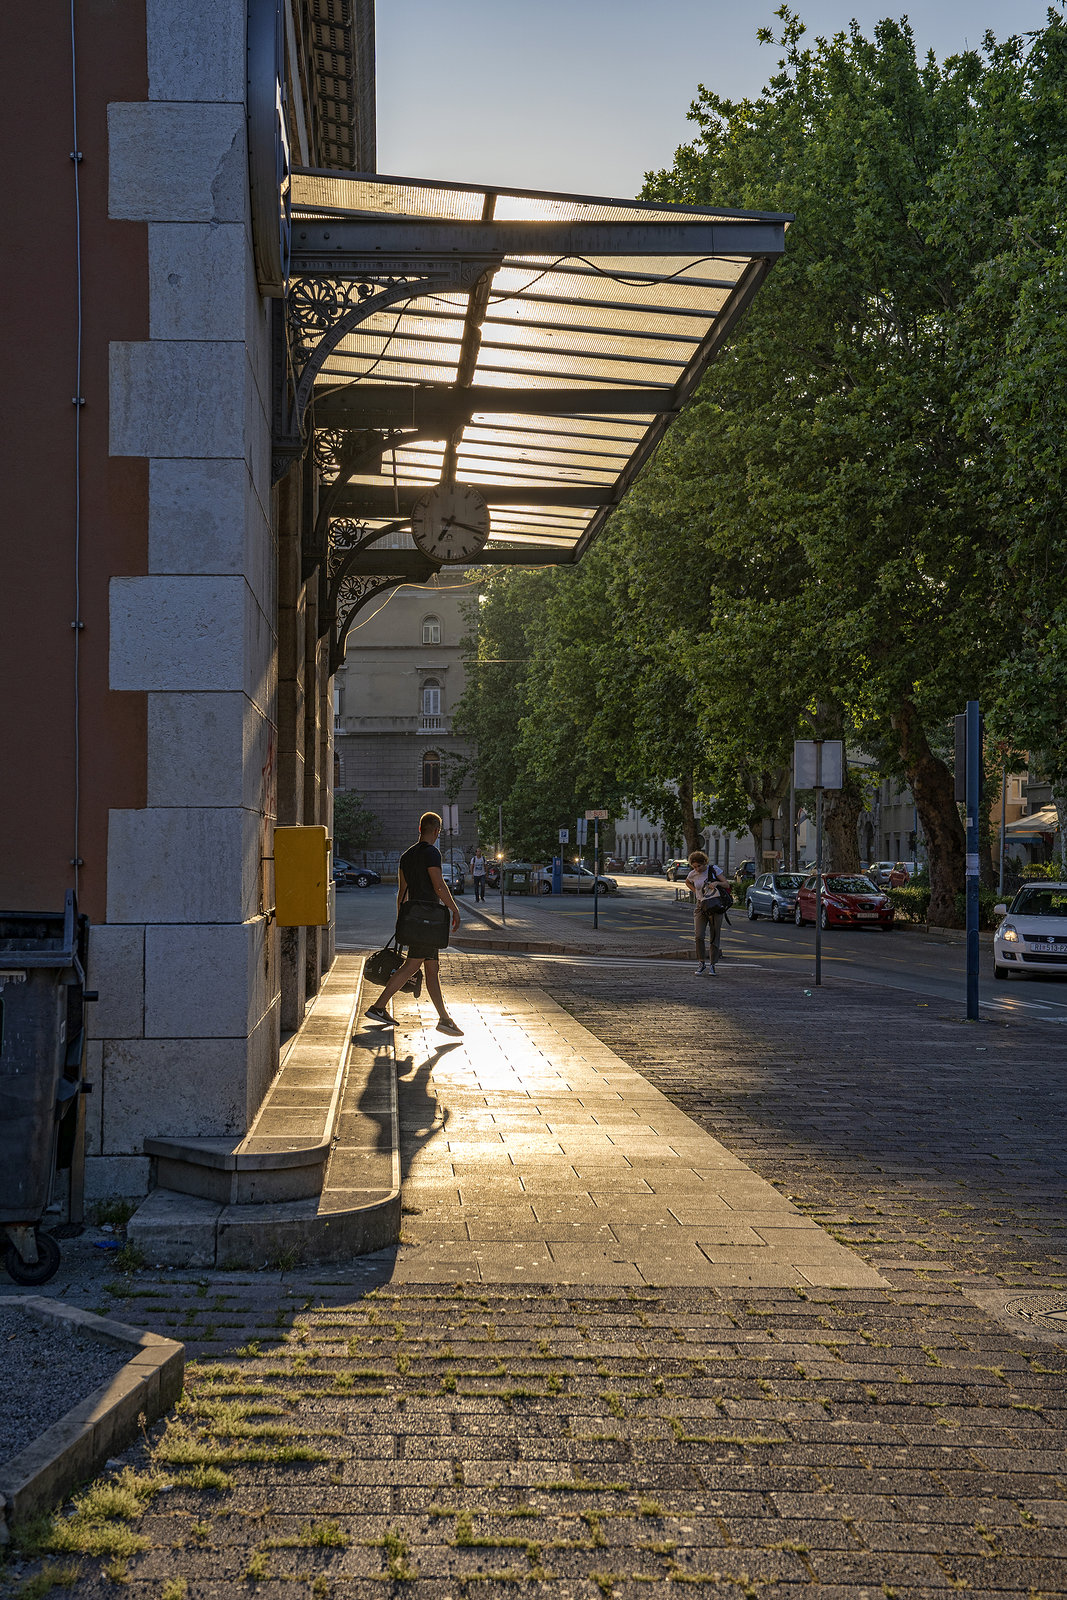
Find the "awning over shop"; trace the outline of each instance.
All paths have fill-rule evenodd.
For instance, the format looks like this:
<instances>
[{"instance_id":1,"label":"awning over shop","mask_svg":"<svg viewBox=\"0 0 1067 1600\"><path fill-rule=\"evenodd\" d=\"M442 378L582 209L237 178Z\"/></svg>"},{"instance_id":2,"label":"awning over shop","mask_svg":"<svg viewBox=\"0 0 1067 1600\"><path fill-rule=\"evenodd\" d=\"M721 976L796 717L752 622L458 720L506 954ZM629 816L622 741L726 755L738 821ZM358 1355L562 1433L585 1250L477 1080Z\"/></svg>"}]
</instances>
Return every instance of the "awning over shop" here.
<instances>
[{"instance_id":1,"label":"awning over shop","mask_svg":"<svg viewBox=\"0 0 1067 1600\"><path fill-rule=\"evenodd\" d=\"M603 525L726 341L785 245L788 216L301 169L292 176L290 281L287 299L287 394L276 436L277 472L302 451L312 428L322 481L319 522L323 548L344 553L344 578L381 574L384 535L404 536L415 500L435 483L472 485L489 503L490 533L483 552L461 564L555 563L576 560ZM426 575L426 557L411 548L388 551L393 575Z\"/></svg>"},{"instance_id":2,"label":"awning over shop","mask_svg":"<svg viewBox=\"0 0 1067 1600\"><path fill-rule=\"evenodd\" d=\"M1059 824L1055 805L1047 805L1029 815L1022 816L1006 824L1005 833L1016 841L1027 839L1035 839L1058 832Z\"/></svg>"}]
</instances>

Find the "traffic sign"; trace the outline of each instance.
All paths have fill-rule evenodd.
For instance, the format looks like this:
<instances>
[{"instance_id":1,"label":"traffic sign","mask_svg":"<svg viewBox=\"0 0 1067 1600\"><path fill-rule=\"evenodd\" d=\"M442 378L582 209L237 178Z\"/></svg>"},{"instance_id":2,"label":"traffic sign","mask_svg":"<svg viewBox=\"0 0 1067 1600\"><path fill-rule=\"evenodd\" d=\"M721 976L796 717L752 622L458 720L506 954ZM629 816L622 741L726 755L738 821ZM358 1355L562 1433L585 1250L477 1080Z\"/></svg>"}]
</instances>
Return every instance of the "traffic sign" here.
<instances>
[{"instance_id":1,"label":"traffic sign","mask_svg":"<svg viewBox=\"0 0 1067 1600\"><path fill-rule=\"evenodd\" d=\"M610 814L608 810L604 809L594 809L585 811L585 820L608 820Z\"/></svg>"},{"instance_id":2,"label":"traffic sign","mask_svg":"<svg viewBox=\"0 0 1067 1600\"><path fill-rule=\"evenodd\" d=\"M558 842L562 844L569 843L570 837L570 830L566 827L561 827L559 830L559 837Z\"/></svg>"},{"instance_id":3,"label":"traffic sign","mask_svg":"<svg viewBox=\"0 0 1067 1600\"><path fill-rule=\"evenodd\" d=\"M844 775L844 746L841 740L798 740L794 744L794 781L797 789L819 789L838 790L843 787Z\"/></svg>"}]
</instances>

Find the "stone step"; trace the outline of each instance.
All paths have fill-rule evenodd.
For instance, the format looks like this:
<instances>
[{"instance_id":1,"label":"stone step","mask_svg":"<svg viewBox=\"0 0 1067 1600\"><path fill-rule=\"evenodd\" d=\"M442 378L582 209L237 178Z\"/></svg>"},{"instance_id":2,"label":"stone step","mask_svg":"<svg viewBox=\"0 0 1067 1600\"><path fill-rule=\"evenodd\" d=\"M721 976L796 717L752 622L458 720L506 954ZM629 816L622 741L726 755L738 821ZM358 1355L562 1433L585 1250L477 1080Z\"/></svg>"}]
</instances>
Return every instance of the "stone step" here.
<instances>
[{"instance_id":1,"label":"stone step","mask_svg":"<svg viewBox=\"0 0 1067 1600\"><path fill-rule=\"evenodd\" d=\"M177 1173L182 1186L161 1181L130 1220L126 1235L154 1266L242 1269L340 1261L395 1245L400 1231L400 1167L395 1055L389 1030L353 1031L362 989L363 957L340 954L319 997L330 999L312 1030L312 1049L323 1051L326 1018L336 1034L338 1018L343 1017L343 1039L336 1043L340 1057L328 1101L321 1083L308 1085L309 1117L329 1114L329 1132L322 1139L295 1133L288 1142L276 1131L253 1138L260 1119L244 1140L152 1140L158 1173ZM292 1067L301 1072L301 1029L272 1088L276 1110L283 1109L275 1092ZM306 1183L313 1172L317 1180L313 1193L285 1194L285 1182ZM269 1185L267 1199L257 1195L257 1182ZM290 1073L289 1086L299 1091L301 1082ZM291 1110L302 1110L295 1092Z\"/></svg>"},{"instance_id":2,"label":"stone step","mask_svg":"<svg viewBox=\"0 0 1067 1600\"><path fill-rule=\"evenodd\" d=\"M325 1167L332 1145L358 997L347 963L334 964L299 1031L292 1041L247 1135L237 1137L147 1138L143 1148L154 1159L155 1186L227 1205L258 1204L314 1198L322 1192Z\"/></svg>"}]
</instances>

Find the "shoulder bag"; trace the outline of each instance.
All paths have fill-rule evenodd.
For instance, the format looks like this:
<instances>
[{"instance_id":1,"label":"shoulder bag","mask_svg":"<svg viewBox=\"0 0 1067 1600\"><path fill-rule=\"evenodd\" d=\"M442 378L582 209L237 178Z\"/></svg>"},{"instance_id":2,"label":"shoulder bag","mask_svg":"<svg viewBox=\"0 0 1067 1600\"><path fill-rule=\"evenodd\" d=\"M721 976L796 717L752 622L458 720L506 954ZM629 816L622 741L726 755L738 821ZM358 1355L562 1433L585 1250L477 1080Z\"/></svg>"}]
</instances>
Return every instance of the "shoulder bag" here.
<instances>
[{"instance_id":1,"label":"shoulder bag","mask_svg":"<svg viewBox=\"0 0 1067 1600\"><path fill-rule=\"evenodd\" d=\"M401 945L422 944L443 948L448 945L451 926L451 913L447 906L439 902L432 903L404 900L399 909L396 927L396 939Z\"/></svg>"}]
</instances>

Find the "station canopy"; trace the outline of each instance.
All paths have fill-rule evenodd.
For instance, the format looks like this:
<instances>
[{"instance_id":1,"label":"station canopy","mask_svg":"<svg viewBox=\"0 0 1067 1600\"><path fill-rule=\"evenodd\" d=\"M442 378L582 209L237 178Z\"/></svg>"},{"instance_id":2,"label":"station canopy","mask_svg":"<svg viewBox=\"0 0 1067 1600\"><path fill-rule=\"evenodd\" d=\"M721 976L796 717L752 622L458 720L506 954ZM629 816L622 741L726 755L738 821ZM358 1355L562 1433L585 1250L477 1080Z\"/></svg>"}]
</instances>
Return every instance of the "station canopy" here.
<instances>
[{"instance_id":1,"label":"station canopy","mask_svg":"<svg viewBox=\"0 0 1067 1600\"><path fill-rule=\"evenodd\" d=\"M392 302L356 321L318 360L308 413L316 430L374 430L392 443L334 495L333 512L385 530L395 530L427 487L446 480L474 485L489 503L491 531L484 562L576 560L605 521L725 343L784 247L789 216L303 169L291 178L291 295L295 305L349 307L393 293Z\"/></svg>"}]
</instances>

